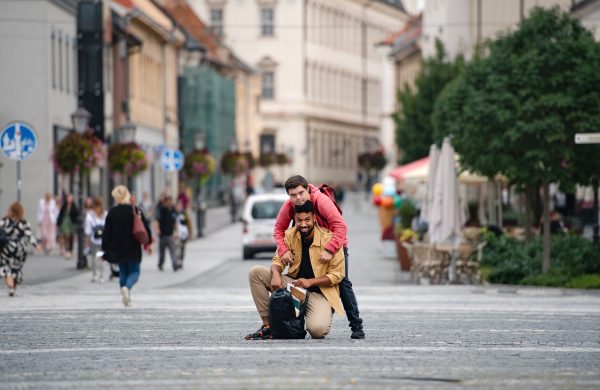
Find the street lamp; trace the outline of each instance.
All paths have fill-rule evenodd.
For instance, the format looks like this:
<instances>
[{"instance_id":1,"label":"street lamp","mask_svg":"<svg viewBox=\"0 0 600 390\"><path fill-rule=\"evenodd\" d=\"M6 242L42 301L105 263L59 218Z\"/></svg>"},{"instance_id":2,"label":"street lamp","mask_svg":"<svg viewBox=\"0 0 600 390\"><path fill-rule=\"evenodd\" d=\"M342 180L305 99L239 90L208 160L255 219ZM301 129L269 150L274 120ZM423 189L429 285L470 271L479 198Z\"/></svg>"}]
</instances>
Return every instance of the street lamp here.
<instances>
[{"instance_id":1,"label":"street lamp","mask_svg":"<svg viewBox=\"0 0 600 390\"><path fill-rule=\"evenodd\" d=\"M198 232L197 237L203 237L202 227L204 227L205 217L205 206L203 202L202 197L201 178L199 178L198 188L197 193L197 205L196 210L197 228ZM198 132L194 136L194 149L197 151L201 151L205 149L206 145L206 134Z\"/></svg>"},{"instance_id":2,"label":"street lamp","mask_svg":"<svg viewBox=\"0 0 600 390\"><path fill-rule=\"evenodd\" d=\"M89 124L92 114L87 111L83 106L79 106L77 110L73 113L71 115L74 131L78 134L84 134Z\"/></svg>"},{"instance_id":3,"label":"street lamp","mask_svg":"<svg viewBox=\"0 0 600 390\"><path fill-rule=\"evenodd\" d=\"M84 207L83 202L82 174L80 170L76 177L76 185L79 210L77 233L78 235L78 246L77 269L83 269L87 267L87 261L84 254L84 247L85 243L84 234ZM83 135L88 127L92 115L84 107L80 106L71 116L74 130L78 134Z\"/></svg>"}]
</instances>

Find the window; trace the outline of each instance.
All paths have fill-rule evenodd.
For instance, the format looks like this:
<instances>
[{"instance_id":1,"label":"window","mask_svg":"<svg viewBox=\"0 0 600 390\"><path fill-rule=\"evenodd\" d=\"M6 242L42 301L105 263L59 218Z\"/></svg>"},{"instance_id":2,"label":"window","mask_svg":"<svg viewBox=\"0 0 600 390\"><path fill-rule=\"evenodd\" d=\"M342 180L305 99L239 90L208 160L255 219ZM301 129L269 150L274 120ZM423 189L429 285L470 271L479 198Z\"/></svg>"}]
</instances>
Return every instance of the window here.
<instances>
[{"instance_id":1,"label":"window","mask_svg":"<svg viewBox=\"0 0 600 390\"><path fill-rule=\"evenodd\" d=\"M70 85L69 60L69 37L67 34L66 39L65 52L66 60L65 58L66 75L65 79L66 83L66 92L69 93L70 91Z\"/></svg>"},{"instance_id":2,"label":"window","mask_svg":"<svg viewBox=\"0 0 600 390\"><path fill-rule=\"evenodd\" d=\"M275 135L269 134L264 134L260 136L260 153L263 154L267 154L274 153L275 151Z\"/></svg>"},{"instance_id":3,"label":"window","mask_svg":"<svg viewBox=\"0 0 600 390\"><path fill-rule=\"evenodd\" d=\"M62 92L63 88L63 82L62 55L62 31L59 31L58 46L58 56L59 64L58 68L59 76L59 87Z\"/></svg>"},{"instance_id":4,"label":"window","mask_svg":"<svg viewBox=\"0 0 600 390\"><path fill-rule=\"evenodd\" d=\"M271 8L265 8L261 10L261 24L262 36L274 36L274 10Z\"/></svg>"},{"instance_id":5,"label":"window","mask_svg":"<svg viewBox=\"0 0 600 390\"><path fill-rule=\"evenodd\" d=\"M263 99L273 99L274 97L274 73L272 72L264 72L262 76L262 95Z\"/></svg>"},{"instance_id":6,"label":"window","mask_svg":"<svg viewBox=\"0 0 600 390\"><path fill-rule=\"evenodd\" d=\"M283 206L284 201L264 201L260 202L254 203L251 214L253 219L276 219L282 206Z\"/></svg>"},{"instance_id":7,"label":"window","mask_svg":"<svg viewBox=\"0 0 600 390\"><path fill-rule=\"evenodd\" d=\"M213 32L216 36L221 37L223 34L223 11L220 9L213 9L210 11L211 19L211 27Z\"/></svg>"}]
</instances>

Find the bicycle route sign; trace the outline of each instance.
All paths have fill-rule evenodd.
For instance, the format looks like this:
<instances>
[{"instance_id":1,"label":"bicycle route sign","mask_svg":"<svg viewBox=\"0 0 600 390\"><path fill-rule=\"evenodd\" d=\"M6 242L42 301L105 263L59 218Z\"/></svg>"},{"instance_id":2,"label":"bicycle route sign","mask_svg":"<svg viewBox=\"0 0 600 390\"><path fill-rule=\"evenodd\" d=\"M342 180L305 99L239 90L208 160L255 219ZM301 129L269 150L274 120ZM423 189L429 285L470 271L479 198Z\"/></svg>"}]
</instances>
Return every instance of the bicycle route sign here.
<instances>
[{"instance_id":1,"label":"bicycle route sign","mask_svg":"<svg viewBox=\"0 0 600 390\"><path fill-rule=\"evenodd\" d=\"M0 133L0 148L5 155L10 159L17 162L25 160L31 157L37 148L38 141L36 132L32 126L23 122L15 121L17 122L12 122L5 126Z\"/></svg>"},{"instance_id":2,"label":"bicycle route sign","mask_svg":"<svg viewBox=\"0 0 600 390\"><path fill-rule=\"evenodd\" d=\"M165 172L176 172L180 171L183 167L185 159L183 152L177 149L168 148L163 150L160 156L160 164L162 168Z\"/></svg>"}]
</instances>

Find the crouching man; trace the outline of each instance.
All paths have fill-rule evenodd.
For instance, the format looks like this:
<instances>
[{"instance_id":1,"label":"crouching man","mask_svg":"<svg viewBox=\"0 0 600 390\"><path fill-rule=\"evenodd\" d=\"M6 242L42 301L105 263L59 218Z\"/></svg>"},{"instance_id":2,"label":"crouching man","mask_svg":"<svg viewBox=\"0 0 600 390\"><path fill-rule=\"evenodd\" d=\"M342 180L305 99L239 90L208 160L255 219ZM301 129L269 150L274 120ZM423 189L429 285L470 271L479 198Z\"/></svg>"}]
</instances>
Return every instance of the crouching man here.
<instances>
[{"instance_id":1,"label":"crouching man","mask_svg":"<svg viewBox=\"0 0 600 390\"><path fill-rule=\"evenodd\" d=\"M295 226L285 231L285 245L292 251L293 260L286 275L282 275L285 265L276 251L270 270L261 266L254 266L249 273L251 292L260 316L262 317L263 325L257 332L246 336L246 340L260 340L273 338L269 325L268 312L269 293L286 286L291 283L310 292L306 313L306 327L312 338L319 339L323 338L328 334L330 329L334 310L342 317L343 308L340 298L338 285L345 275L344 256L341 250L337 251L330 262L320 262L319 256L331 239L332 235L328 230L315 225L314 205L310 200L299 206L295 206Z\"/></svg>"}]
</instances>

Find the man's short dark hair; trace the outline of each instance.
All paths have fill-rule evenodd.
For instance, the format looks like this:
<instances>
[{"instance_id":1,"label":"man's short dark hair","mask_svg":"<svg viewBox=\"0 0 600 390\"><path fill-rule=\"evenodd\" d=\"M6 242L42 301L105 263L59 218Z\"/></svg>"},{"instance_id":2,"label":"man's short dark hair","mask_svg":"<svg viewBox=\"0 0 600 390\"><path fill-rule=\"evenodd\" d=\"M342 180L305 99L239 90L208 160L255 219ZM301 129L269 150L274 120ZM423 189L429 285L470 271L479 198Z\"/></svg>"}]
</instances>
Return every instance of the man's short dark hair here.
<instances>
[{"instance_id":1,"label":"man's short dark hair","mask_svg":"<svg viewBox=\"0 0 600 390\"><path fill-rule=\"evenodd\" d=\"M290 193L289 192L289 190L296 188L299 186L303 186L305 188L310 192L309 185L306 179L298 174L287 179L284 185L286 192Z\"/></svg>"},{"instance_id":2,"label":"man's short dark hair","mask_svg":"<svg viewBox=\"0 0 600 390\"><path fill-rule=\"evenodd\" d=\"M309 200L310 201L306 201L303 205L295 205L294 209L296 214L303 213L309 213L314 214L314 207L313 202Z\"/></svg>"}]
</instances>

